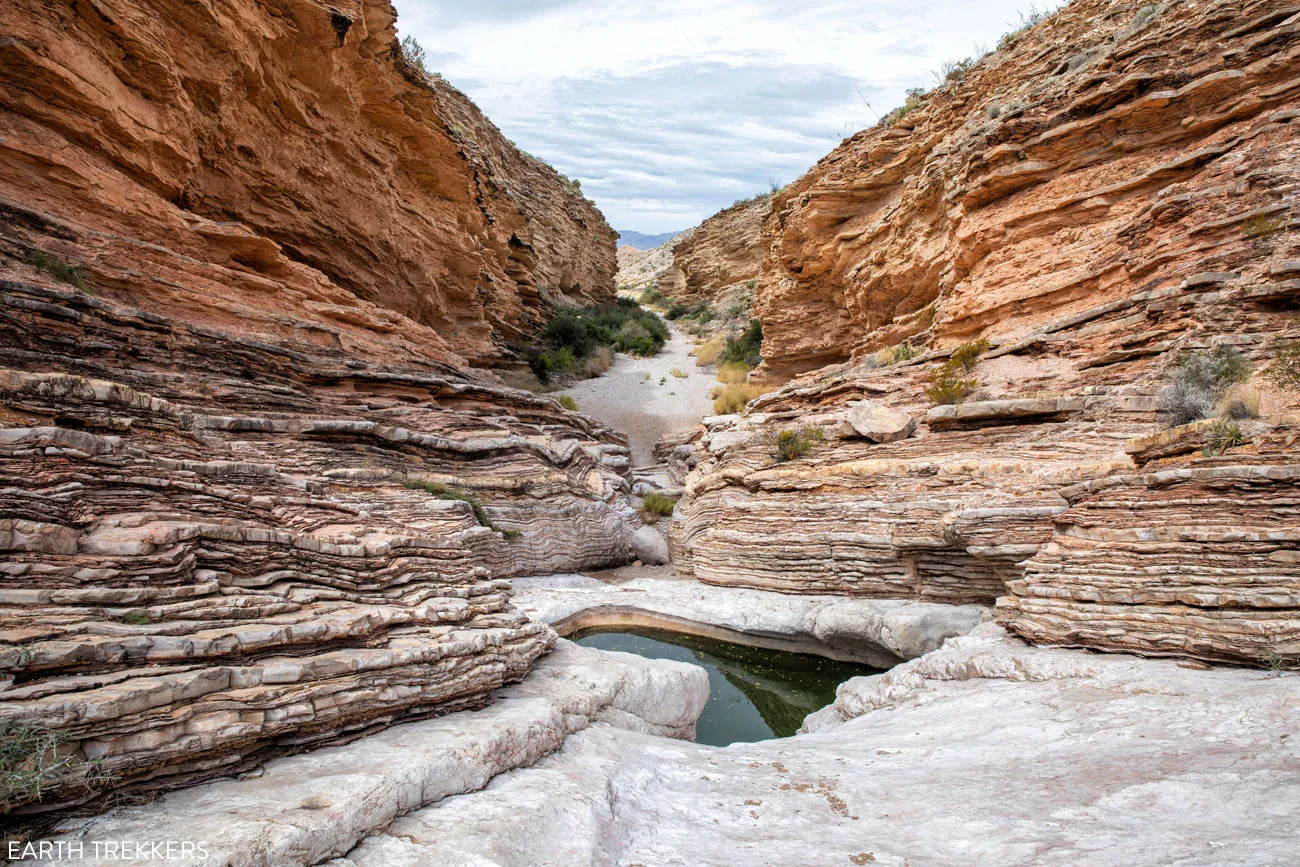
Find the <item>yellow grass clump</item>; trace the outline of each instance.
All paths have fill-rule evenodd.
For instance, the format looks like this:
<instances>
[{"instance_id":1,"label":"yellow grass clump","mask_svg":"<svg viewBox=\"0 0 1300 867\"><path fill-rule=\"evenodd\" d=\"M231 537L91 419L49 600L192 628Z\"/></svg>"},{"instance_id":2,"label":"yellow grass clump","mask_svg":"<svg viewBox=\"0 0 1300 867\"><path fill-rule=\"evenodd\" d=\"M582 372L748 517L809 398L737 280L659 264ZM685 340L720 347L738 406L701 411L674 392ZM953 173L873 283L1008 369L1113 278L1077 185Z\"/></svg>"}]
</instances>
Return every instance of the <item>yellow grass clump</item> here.
<instances>
[{"instance_id":1,"label":"yellow grass clump","mask_svg":"<svg viewBox=\"0 0 1300 867\"><path fill-rule=\"evenodd\" d=\"M714 388L711 395L714 399L713 408L715 413L720 415L739 412L753 399L765 393L767 389L757 385L742 382L722 385Z\"/></svg>"},{"instance_id":2,"label":"yellow grass clump","mask_svg":"<svg viewBox=\"0 0 1300 867\"><path fill-rule=\"evenodd\" d=\"M726 348L726 339L724 335L718 334L698 344L691 354L696 358L697 366L706 367L717 363Z\"/></svg>"}]
</instances>

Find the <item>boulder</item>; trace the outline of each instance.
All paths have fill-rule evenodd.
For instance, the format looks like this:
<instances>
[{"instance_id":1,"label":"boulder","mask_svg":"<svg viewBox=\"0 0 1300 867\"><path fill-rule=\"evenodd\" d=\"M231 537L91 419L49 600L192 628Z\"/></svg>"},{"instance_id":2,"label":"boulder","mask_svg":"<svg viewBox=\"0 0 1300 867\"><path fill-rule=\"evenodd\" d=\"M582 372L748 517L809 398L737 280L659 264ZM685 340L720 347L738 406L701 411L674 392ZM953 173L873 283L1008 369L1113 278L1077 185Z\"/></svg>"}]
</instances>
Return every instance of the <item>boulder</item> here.
<instances>
[{"instance_id":1,"label":"boulder","mask_svg":"<svg viewBox=\"0 0 1300 867\"><path fill-rule=\"evenodd\" d=\"M878 403L874 401L863 400L848 403L847 422L856 434L877 443L886 443L906 439L915 431L916 423L912 417L904 412Z\"/></svg>"}]
</instances>

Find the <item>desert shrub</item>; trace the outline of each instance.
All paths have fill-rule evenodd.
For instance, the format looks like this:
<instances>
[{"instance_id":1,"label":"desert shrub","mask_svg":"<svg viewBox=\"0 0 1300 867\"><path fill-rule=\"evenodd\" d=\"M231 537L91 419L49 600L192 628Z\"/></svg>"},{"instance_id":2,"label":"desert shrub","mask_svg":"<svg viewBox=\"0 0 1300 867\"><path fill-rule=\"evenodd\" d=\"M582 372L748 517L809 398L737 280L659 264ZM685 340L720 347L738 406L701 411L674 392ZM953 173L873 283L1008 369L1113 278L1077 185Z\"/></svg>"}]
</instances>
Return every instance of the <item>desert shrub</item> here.
<instances>
[{"instance_id":1,"label":"desert shrub","mask_svg":"<svg viewBox=\"0 0 1300 867\"><path fill-rule=\"evenodd\" d=\"M615 362L615 353L612 347L606 346L600 346L583 362L583 370L586 377L593 377L601 375L610 369Z\"/></svg>"},{"instance_id":2,"label":"desert shrub","mask_svg":"<svg viewBox=\"0 0 1300 867\"><path fill-rule=\"evenodd\" d=\"M779 462L786 462L803 457L810 453L817 444L823 441L824 437L823 431L819 428L807 426L800 426L771 433L765 438L769 451Z\"/></svg>"},{"instance_id":3,"label":"desert shrub","mask_svg":"<svg viewBox=\"0 0 1300 867\"><path fill-rule=\"evenodd\" d=\"M977 64L979 58L967 57L963 58L944 61L939 69L933 73L937 84L942 85L948 83L961 81L969 71Z\"/></svg>"},{"instance_id":4,"label":"desert shrub","mask_svg":"<svg viewBox=\"0 0 1300 867\"><path fill-rule=\"evenodd\" d=\"M1258 418L1260 413L1261 396L1258 388L1247 384L1230 387L1215 405L1214 414L1219 417L1234 419L1243 419Z\"/></svg>"},{"instance_id":5,"label":"desert shrub","mask_svg":"<svg viewBox=\"0 0 1300 867\"><path fill-rule=\"evenodd\" d=\"M662 306L667 299L666 295L657 288L649 288L642 293L639 299L640 305L647 305Z\"/></svg>"},{"instance_id":6,"label":"desert shrub","mask_svg":"<svg viewBox=\"0 0 1300 867\"><path fill-rule=\"evenodd\" d=\"M478 524L495 532L502 533L505 538L516 538L521 535L520 531L503 529L494 524L487 514L482 502L472 495L443 484L417 479L408 479L403 484L405 488L416 490L422 490L438 499L463 502L469 505Z\"/></svg>"},{"instance_id":7,"label":"desert shrub","mask_svg":"<svg viewBox=\"0 0 1300 867\"><path fill-rule=\"evenodd\" d=\"M1238 351L1222 345L1211 352L1190 352L1183 355L1170 382L1160 394L1167 425L1175 426L1210 417L1219 401L1232 386L1245 381L1250 373L1248 364Z\"/></svg>"},{"instance_id":8,"label":"desert shrub","mask_svg":"<svg viewBox=\"0 0 1300 867\"><path fill-rule=\"evenodd\" d=\"M44 727L21 725L11 720L0 723L0 812L7 813L21 805L41 801L45 792L51 788L78 785L90 791L113 781L113 776L104 771L99 761L87 762L71 754L60 754L64 741L59 733Z\"/></svg>"},{"instance_id":9,"label":"desert shrub","mask_svg":"<svg viewBox=\"0 0 1300 867\"><path fill-rule=\"evenodd\" d=\"M745 383L751 368L743 362L726 362L719 367L716 378L718 382L729 385Z\"/></svg>"},{"instance_id":10,"label":"desert shrub","mask_svg":"<svg viewBox=\"0 0 1300 867\"><path fill-rule=\"evenodd\" d=\"M951 362L968 371L974 369L979 357L990 349L991 345L988 340L982 338L976 341L962 344L954 349L950 357Z\"/></svg>"},{"instance_id":11,"label":"desert shrub","mask_svg":"<svg viewBox=\"0 0 1300 867\"><path fill-rule=\"evenodd\" d=\"M748 304L739 303L728 307L725 315L727 319L737 319L746 316L750 310Z\"/></svg>"},{"instance_id":12,"label":"desert shrub","mask_svg":"<svg viewBox=\"0 0 1300 867\"><path fill-rule=\"evenodd\" d=\"M712 337L697 346L692 352L698 366L705 367L717 363L726 349L727 341L725 335L718 334Z\"/></svg>"},{"instance_id":13,"label":"desert shrub","mask_svg":"<svg viewBox=\"0 0 1300 867\"><path fill-rule=\"evenodd\" d=\"M641 513L658 517L667 517L672 515L677 501L663 494L651 493L642 498Z\"/></svg>"},{"instance_id":14,"label":"desert shrub","mask_svg":"<svg viewBox=\"0 0 1300 867\"><path fill-rule=\"evenodd\" d=\"M883 349L876 353L876 358L880 365L885 366L912 359L919 355L920 350L909 342L904 343Z\"/></svg>"},{"instance_id":15,"label":"desert shrub","mask_svg":"<svg viewBox=\"0 0 1300 867\"><path fill-rule=\"evenodd\" d=\"M758 287L759 283L758 279L752 279L745 281L744 285L748 290L753 291Z\"/></svg>"},{"instance_id":16,"label":"desert shrub","mask_svg":"<svg viewBox=\"0 0 1300 867\"><path fill-rule=\"evenodd\" d=\"M748 383L738 383L725 385L715 388L712 394L714 399L713 406L714 413L720 415L740 412L752 400L766 392L762 387Z\"/></svg>"},{"instance_id":17,"label":"desert shrub","mask_svg":"<svg viewBox=\"0 0 1300 867\"><path fill-rule=\"evenodd\" d=\"M906 91L906 100L903 106L897 107L885 115L880 121L880 125L887 128L892 126L916 109L919 108L926 93L925 88L911 88Z\"/></svg>"},{"instance_id":18,"label":"desert shrub","mask_svg":"<svg viewBox=\"0 0 1300 867\"><path fill-rule=\"evenodd\" d=\"M132 625L148 625L152 623L152 619L148 615L137 612L131 612L121 617L121 622Z\"/></svg>"},{"instance_id":19,"label":"desert shrub","mask_svg":"<svg viewBox=\"0 0 1300 867\"><path fill-rule=\"evenodd\" d=\"M1019 26L1014 30L1003 35L998 42L998 50L1007 50L1012 47L1034 26L1046 18L1049 14L1047 10L1038 8L1036 4L1031 4L1028 11L1019 13Z\"/></svg>"},{"instance_id":20,"label":"desert shrub","mask_svg":"<svg viewBox=\"0 0 1300 867\"><path fill-rule=\"evenodd\" d=\"M678 368L673 368L670 372L673 377L678 378L686 378L690 375Z\"/></svg>"},{"instance_id":21,"label":"desert shrub","mask_svg":"<svg viewBox=\"0 0 1300 867\"><path fill-rule=\"evenodd\" d=\"M1300 340L1292 340L1279 341L1274 347L1275 354L1273 363L1268 370L1269 377L1280 387L1290 390L1300 390Z\"/></svg>"},{"instance_id":22,"label":"desert shrub","mask_svg":"<svg viewBox=\"0 0 1300 867\"><path fill-rule=\"evenodd\" d=\"M27 261L33 268L46 274L58 281L72 286L80 290L85 291L87 287L84 273L81 268L67 263L39 250L32 250L27 257Z\"/></svg>"},{"instance_id":23,"label":"desert shrub","mask_svg":"<svg viewBox=\"0 0 1300 867\"><path fill-rule=\"evenodd\" d=\"M425 65L426 52L417 40L412 36L408 35L401 40L400 46L402 56L408 63L422 74L426 75L430 74Z\"/></svg>"},{"instance_id":24,"label":"desert shrub","mask_svg":"<svg viewBox=\"0 0 1300 867\"><path fill-rule=\"evenodd\" d=\"M964 376L965 368L960 364L950 360L931 374L930 383L925 390L927 397L937 405L961 404L978 386L978 381Z\"/></svg>"},{"instance_id":25,"label":"desert shrub","mask_svg":"<svg viewBox=\"0 0 1300 867\"><path fill-rule=\"evenodd\" d=\"M599 305L582 310L564 310L557 313L543 329L538 345L523 354L535 376L543 383L549 382L552 375L567 373L579 368L588 369L587 360L600 354L603 346L633 355L654 356L668 339L668 328L657 315L644 309L632 299L620 298L616 302ZM595 364L599 372L613 364L613 360L611 356Z\"/></svg>"},{"instance_id":26,"label":"desert shrub","mask_svg":"<svg viewBox=\"0 0 1300 867\"><path fill-rule=\"evenodd\" d=\"M1205 453L1210 456L1220 454L1232 448L1244 445L1248 442L1238 423L1229 419L1218 418L1211 423L1207 433Z\"/></svg>"},{"instance_id":27,"label":"desert shrub","mask_svg":"<svg viewBox=\"0 0 1300 867\"><path fill-rule=\"evenodd\" d=\"M738 337L728 338L721 360L725 362L740 362L748 365L752 368L757 366L762 362L761 345L763 336L761 322L758 318L753 318L744 332Z\"/></svg>"},{"instance_id":28,"label":"desert shrub","mask_svg":"<svg viewBox=\"0 0 1300 867\"><path fill-rule=\"evenodd\" d=\"M578 405L575 398L569 395L562 395L557 398L557 402L565 409L572 412L578 412Z\"/></svg>"}]
</instances>

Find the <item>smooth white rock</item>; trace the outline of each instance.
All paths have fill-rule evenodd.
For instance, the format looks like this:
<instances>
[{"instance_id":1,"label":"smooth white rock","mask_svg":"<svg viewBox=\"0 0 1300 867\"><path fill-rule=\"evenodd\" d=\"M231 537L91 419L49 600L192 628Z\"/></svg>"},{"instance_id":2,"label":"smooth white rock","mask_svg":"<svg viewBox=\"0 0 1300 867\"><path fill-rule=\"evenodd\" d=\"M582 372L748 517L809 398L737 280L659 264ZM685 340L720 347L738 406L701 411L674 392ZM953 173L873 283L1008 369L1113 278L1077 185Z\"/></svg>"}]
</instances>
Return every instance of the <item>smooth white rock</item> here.
<instances>
[{"instance_id":1,"label":"smooth white rock","mask_svg":"<svg viewBox=\"0 0 1300 867\"><path fill-rule=\"evenodd\" d=\"M847 413L847 422L857 434L877 443L886 443L904 439L911 435L916 427L916 422L908 413L886 406L874 401L863 400L850 402L846 405Z\"/></svg>"},{"instance_id":2,"label":"smooth white rock","mask_svg":"<svg viewBox=\"0 0 1300 867\"><path fill-rule=\"evenodd\" d=\"M762 639L816 645L823 654L884 668L936 649L949 637L967 634L988 616L988 608L976 605L950 605L902 600L863 599L828 595L790 595L764 590L713 586L678 578L646 577L615 584L574 575L553 575L513 579L514 605L533 619L556 625L590 613L641 613L684 624L700 624Z\"/></svg>"},{"instance_id":3,"label":"smooth white rock","mask_svg":"<svg viewBox=\"0 0 1300 867\"><path fill-rule=\"evenodd\" d=\"M631 536L629 542L629 548L635 558L645 563L659 565L668 563L670 557L667 542L658 530L649 526L641 526Z\"/></svg>"},{"instance_id":4,"label":"smooth white rock","mask_svg":"<svg viewBox=\"0 0 1300 867\"><path fill-rule=\"evenodd\" d=\"M332 867L391 867L395 865L830 865L871 864L922 867L1167 867L1281 867L1295 863L1295 830L1300 822L1300 733L1295 733L1295 710L1300 704L1300 676L1239 669L1189 670L1171 661L1027 647L991 624L895 671L842 686L835 719L823 718L812 735L719 748L649 737L598 724L570 737L561 750L532 766L501 775L484 790L411 813L362 843Z\"/></svg>"},{"instance_id":5,"label":"smooth white rock","mask_svg":"<svg viewBox=\"0 0 1300 867\"><path fill-rule=\"evenodd\" d=\"M291 867L316 864L345 852L369 833L381 830L399 815L449 796L481 789L498 773L534 762L561 746L567 736L597 722L648 734L654 740L693 736L695 724L709 693L706 671L688 664L583 648L561 639L520 684L494 691L491 707L399 725L350 743L267 762L259 776L213 782L171 793L148 805L120 808L96 818L67 820L56 830L56 841L82 841L88 857L94 852L93 841L204 841L210 856L206 859L172 860L167 863L229 867ZM80 867L123 863L108 857L72 861Z\"/></svg>"}]
</instances>

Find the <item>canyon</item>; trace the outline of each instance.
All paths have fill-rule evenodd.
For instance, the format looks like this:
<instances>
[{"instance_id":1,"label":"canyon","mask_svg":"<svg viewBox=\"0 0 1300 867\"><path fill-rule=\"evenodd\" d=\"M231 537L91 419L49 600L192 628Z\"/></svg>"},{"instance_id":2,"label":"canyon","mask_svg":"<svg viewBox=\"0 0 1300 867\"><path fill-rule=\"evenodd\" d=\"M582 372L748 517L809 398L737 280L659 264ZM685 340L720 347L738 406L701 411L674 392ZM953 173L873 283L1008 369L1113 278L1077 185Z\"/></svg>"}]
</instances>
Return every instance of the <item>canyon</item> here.
<instances>
[{"instance_id":1,"label":"canyon","mask_svg":"<svg viewBox=\"0 0 1300 867\"><path fill-rule=\"evenodd\" d=\"M615 234L578 185L513 145L463 94L402 51L387 0L53 4L17 0L0 58L0 733L43 732L66 769L40 786L5 789L6 838L84 847L102 840L204 840L202 863L232 865L536 864L1286 864L1300 812L1294 710L1300 700L1300 397L1277 372L1299 333L1300 9L1265 0L1135 5L1119 0L1073 0L840 145L791 185L734 205L649 252L615 254ZM632 448L612 392L677 387L671 373L642 384L627 360L580 390L577 411L499 379L555 312L653 289L682 306L751 309L763 325L762 362L748 380L766 391L734 414L673 418L685 429ZM656 628L889 669L852 680L793 737L715 747L691 742L710 687L699 666L581 647L565 637L596 627ZM1216 418L1173 424L1169 383L1195 358L1233 358L1246 411L1229 439ZM678 500L657 524L643 506L650 491ZM687 364L678 333L669 354L644 366ZM797 454L774 448L783 434L807 440ZM91 853L53 863L115 863Z\"/></svg>"}]
</instances>

